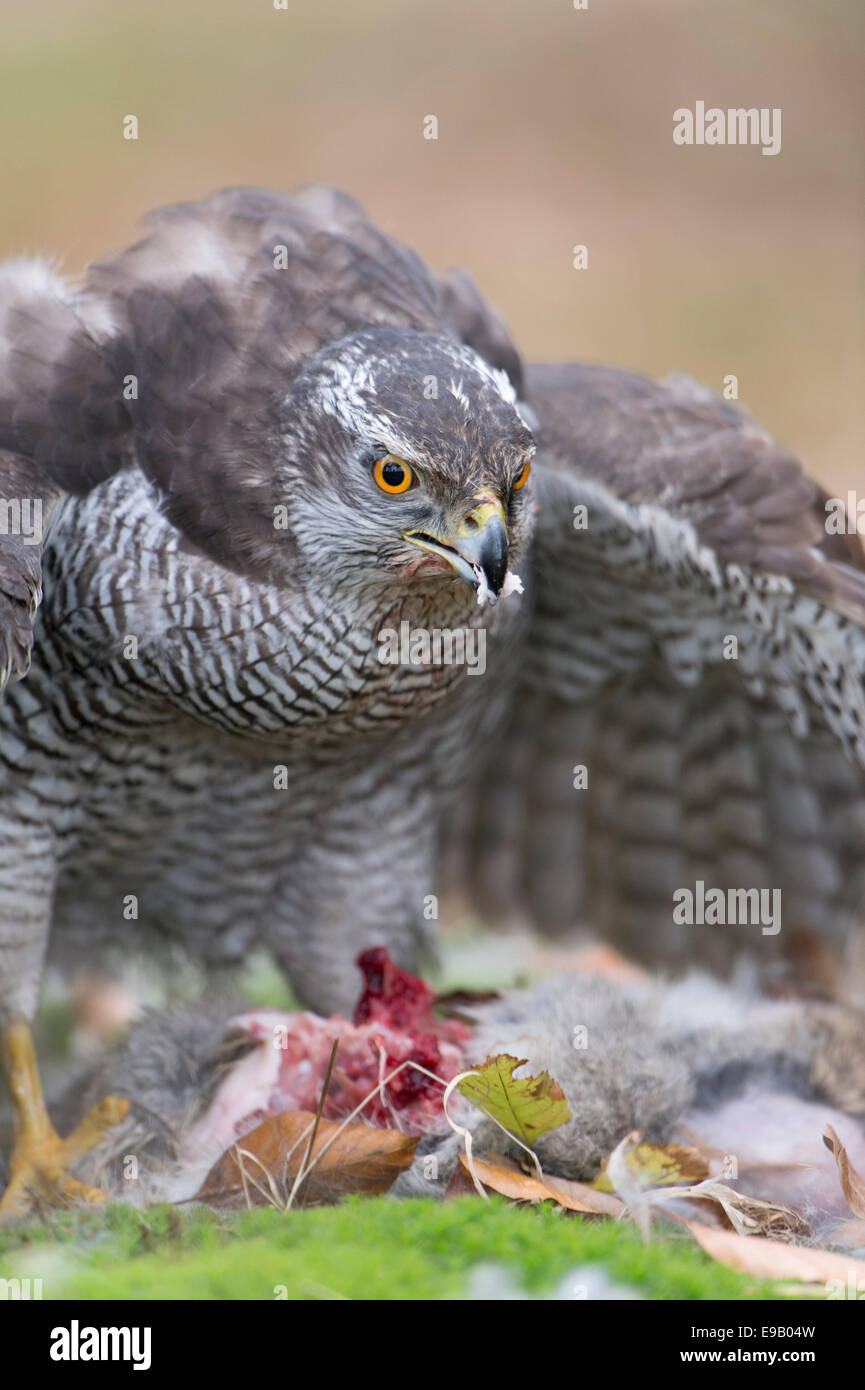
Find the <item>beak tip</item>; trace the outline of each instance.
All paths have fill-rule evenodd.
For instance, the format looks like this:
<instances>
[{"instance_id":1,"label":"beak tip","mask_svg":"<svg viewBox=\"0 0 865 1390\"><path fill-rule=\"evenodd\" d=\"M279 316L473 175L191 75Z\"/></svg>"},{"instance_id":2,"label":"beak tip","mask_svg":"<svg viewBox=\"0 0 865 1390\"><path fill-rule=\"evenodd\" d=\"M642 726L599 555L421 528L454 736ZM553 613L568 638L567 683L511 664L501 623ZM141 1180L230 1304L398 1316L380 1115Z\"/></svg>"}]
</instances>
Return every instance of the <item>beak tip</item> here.
<instances>
[{"instance_id":1,"label":"beak tip","mask_svg":"<svg viewBox=\"0 0 865 1390\"><path fill-rule=\"evenodd\" d=\"M498 597L503 587L508 565L508 541L506 529L502 521L496 517L487 524L479 535L476 551L469 557L474 566L482 572L486 586L492 596Z\"/></svg>"}]
</instances>

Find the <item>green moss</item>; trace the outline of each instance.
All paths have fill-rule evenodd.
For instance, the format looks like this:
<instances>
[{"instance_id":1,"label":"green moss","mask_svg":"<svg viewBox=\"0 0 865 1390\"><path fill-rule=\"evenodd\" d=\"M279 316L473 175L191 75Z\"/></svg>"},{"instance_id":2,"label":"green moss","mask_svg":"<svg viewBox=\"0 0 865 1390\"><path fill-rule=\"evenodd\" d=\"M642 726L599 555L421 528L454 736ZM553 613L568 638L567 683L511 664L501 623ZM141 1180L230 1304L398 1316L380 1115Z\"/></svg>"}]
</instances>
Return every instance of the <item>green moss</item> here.
<instances>
[{"instance_id":1,"label":"green moss","mask_svg":"<svg viewBox=\"0 0 865 1390\"><path fill-rule=\"evenodd\" d=\"M270 1209L224 1215L162 1206L143 1214L116 1205L97 1212L60 1215L53 1223L0 1232L0 1278L42 1278L44 1298L119 1299L274 1299L282 1288L289 1299L452 1300L466 1296L472 1269L487 1263L506 1267L514 1283L539 1296L549 1292L574 1266L599 1265L615 1282L634 1286L646 1298L679 1300L765 1298L774 1296L771 1287L710 1261L683 1232L662 1232L645 1248L632 1227L564 1216L549 1208L516 1208L500 1200L466 1198L445 1204L428 1201L349 1200L337 1207L283 1214Z\"/></svg>"}]
</instances>

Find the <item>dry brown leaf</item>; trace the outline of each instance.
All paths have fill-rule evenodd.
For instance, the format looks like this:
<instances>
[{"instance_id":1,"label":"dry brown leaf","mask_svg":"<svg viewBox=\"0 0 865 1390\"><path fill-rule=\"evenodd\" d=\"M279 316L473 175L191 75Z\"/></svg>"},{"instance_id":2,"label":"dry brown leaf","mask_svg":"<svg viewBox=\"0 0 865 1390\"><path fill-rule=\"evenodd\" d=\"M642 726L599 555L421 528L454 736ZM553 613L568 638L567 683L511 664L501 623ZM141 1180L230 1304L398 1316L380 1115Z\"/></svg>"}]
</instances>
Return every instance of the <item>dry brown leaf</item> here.
<instances>
[{"instance_id":1,"label":"dry brown leaf","mask_svg":"<svg viewBox=\"0 0 865 1390\"><path fill-rule=\"evenodd\" d=\"M584 1205L587 1213L618 1218L626 1211L624 1205L618 1197L596 1189L587 1184L544 1173L542 1179L544 1184L555 1191L563 1193ZM487 1150L485 1160L488 1168L505 1170L523 1177L527 1171L516 1159L493 1150ZM468 1190L474 1190L468 1175L468 1165L464 1164L454 1171L460 1174L462 1181L468 1185Z\"/></svg>"},{"instance_id":2,"label":"dry brown leaf","mask_svg":"<svg viewBox=\"0 0 865 1390\"><path fill-rule=\"evenodd\" d=\"M790 1279L812 1284L840 1281L845 1288L855 1287L860 1280L865 1289L865 1262L844 1255L815 1248L790 1245L758 1235L742 1235L729 1231L722 1231L694 1222L686 1222L687 1226L703 1249L713 1258L734 1268L759 1278L776 1279Z\"/></svg>"},{"instance_id":3,"label":"dry brown leaf","mask_svg":"<svg viewBox=\"0 0 865 1390\"><path fill-rule=\"evenodd\" d=\"M865 1181L853 1166L845 1147L833 1127L827 1123L823 1138L823 1142L832 1153L835 1159L844 1196L854 1216L861 1218L865 1217Z\"/></svg>"},{"instance_id":4,"label":"dry brown leaf","mask_svg":"<svg viewBox=\"0 0 865 1390\"><path fill-rule=\"evenodd\" d=\"M589 1196L578 1195L569 1189L582 1188L582 1185L556 1180L555 1185L526 1174L513 1167L487 1163L473 1158L472 1166L481 1183L486 1187L514 1200L533 1202L552 1200L565 1209L585 1213L598 1214L601 1202L606 1194L591 1193L591 1189L584 1189ZM460 1164L466 1172L471 1171L465 1155L460 1153ZM602 1214L612 1214L607 1210ZM607 1202L616 1200L607 1198Z\"/></svg>"},{"instance_id":5,"label":"dry brown leaf","mask_svg":"<svg viewBox=\"0 0 865 1390\"><path fill-rule=\"evenodd\" d=\"M597 1214L618 1218L625 1213L625 1205L618 1197L608 1193L599 1191L590 1185L545 1174L545 1182L552 1190L562 1192L583 1203L587 1209Z\"/></svg>"},{"instance_id":6,"label":"dry brown leaf","mask_svg":"<svg viewBox=\"0 0 865 1390\"><path fill-rule=\"evenodd\" d=\"M411 1165L419 1139L399 1132L360 1124L344 1125L334 1121L320 1120L308 1167L297 1196L297 1205L331 1204L350 1192L376 1196L387 1191L399 1175ZM281 1205L285 1201L305 1156L315 1116L308 1111L288 1111L266 1120L216 1160L195 1199L215 1204Z\"/></svg>"},{"instance_id":7,"label":"dry brown leaf","mask_svg":"<svg viewBox=\"0 0 865 1390\"><path fill-rule=\"evenodd\" d=\"M807 1221L790 1208L741 1193L716 1179L708 1179L689 1188L663 1189L652 1194L653 1205L664 1211L664 1199L696 1199L703 1202L707 1199L718 1204L733 1229L745 1236L764 1235L779 1241L789 1241L811 1235L812 1229ZM676 1210L667 1210L667 1214L680 1219Z\"/></svg>"}]
</instances>

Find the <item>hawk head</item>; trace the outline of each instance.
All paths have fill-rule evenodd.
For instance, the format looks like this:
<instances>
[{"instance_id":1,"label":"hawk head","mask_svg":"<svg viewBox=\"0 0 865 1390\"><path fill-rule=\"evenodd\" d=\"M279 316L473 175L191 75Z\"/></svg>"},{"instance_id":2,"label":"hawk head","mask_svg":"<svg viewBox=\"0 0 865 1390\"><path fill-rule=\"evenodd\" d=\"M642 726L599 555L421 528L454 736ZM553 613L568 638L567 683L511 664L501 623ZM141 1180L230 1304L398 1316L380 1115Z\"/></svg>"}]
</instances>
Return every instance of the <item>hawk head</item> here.
<instances>
[{"instance_id":1,"label":"hawk head","mask_svg":"<svg viewBox=\"0 0 865 1390\"><path fill-rule=\"evenodd\" d=\"M437 334L375 326L346 337L313 356L297 376L281 409L281 479L289 498L290 531L309 565L336 584L363 587L383 582L434 583L444 594L463 584L494 601L502 592L508 570L525 551L532 525L531 457L535 445L506 374L494 369L468 347Z\"/></svg>"}]
</instances>

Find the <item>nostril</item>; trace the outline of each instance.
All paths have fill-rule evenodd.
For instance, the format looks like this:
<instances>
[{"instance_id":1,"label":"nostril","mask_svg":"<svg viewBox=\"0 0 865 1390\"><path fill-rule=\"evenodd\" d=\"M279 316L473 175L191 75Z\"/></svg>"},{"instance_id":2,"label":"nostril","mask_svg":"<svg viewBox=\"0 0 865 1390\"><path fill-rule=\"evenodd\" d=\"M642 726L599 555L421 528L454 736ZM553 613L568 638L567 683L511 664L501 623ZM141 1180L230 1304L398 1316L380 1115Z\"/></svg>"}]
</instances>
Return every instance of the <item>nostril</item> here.
<instances>
[{"instance_id":1,"label":"nostril","mask_svg":"<svg viewBox=\"0 0 865 1390\"><path fill-rule=\"evenodd\" d=\"M470 516L465 518L464 526L466 531L470 532L474 532L478 530L478 522L474 517Z\"/></svg>"}]
</instances>

